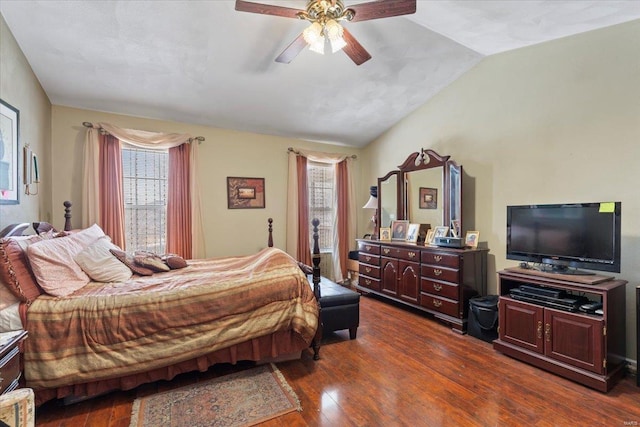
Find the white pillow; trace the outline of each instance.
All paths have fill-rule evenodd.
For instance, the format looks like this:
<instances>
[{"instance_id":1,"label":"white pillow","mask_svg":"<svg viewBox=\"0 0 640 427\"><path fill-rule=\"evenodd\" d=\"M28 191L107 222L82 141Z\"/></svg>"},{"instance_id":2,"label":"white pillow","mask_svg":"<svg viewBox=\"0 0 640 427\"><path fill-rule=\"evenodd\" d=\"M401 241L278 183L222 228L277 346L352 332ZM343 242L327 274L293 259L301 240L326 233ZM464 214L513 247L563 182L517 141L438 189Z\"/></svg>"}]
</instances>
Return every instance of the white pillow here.
<instances>
[{"instance_id":1,"label":"white pillow","mask_svg":"<svg viewBox=\"0 0 640 427\"><path fill-rule=\"evenodd\" d=\"M111 254L110 249L115 249L120 250L119 247L110 242L109 237L103 236L93 243L84 249L74 258L76 262L91 279L98 282L123 282L129 279L132 275L131 270Z\"/></svg>"},{"instance_id":2,"label":"white pillow","mask_svg":"<svg viewBox=\"0 0 640 427\"><path fill-rule=\"evenodd\" d=\"M13 304L8 306L0 311L0 333L19 330L24 329L19 313L20 301Z\"/></svg>"},{"instance_id":3,"label":"white pillow","mask_svg":"<svg viewBox=\"0 0 640 427\"><path fill-rule=\"evenodd\" d=\"M0 310L1 310L20 301L19 298L14 295L8 288L0 278Z\"/></svg>"},{"instance_id":4,"label":"white pillow","mask_svg":"<svg viewBox=\"0 0 640 427\"><path fill-rule=\"evenodd\" d=\"M27 249L27 256L37 281L44 291L53 296L66 296L85 286L90 280L78 264L73 260L83 249L105 235L100 227L95 224L90 227L79 232L63 237L47 240L43 240L29 245Z\"/></svg>"}]
</instances>

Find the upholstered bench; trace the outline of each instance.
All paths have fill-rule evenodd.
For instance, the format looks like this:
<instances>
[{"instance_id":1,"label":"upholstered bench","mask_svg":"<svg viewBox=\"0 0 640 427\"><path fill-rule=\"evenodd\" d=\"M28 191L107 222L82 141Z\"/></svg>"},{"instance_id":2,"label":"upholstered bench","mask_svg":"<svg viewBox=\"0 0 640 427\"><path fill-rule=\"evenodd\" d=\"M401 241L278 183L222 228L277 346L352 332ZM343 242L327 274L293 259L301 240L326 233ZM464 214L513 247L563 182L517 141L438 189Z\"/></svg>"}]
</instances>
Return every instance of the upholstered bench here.
<instances>
[{"instance_id":1,"label":"upholstered bench","mask_svg":"<svg viewBox=\"0 0 640 427\"><path fill-rule=\"evenodd\" d=\"M321 317L323 325L323 333L327 333L340 330L349 329L349 333L350 339L355 339L357 334L357 329L359 325L359 306L360 294L336 283L324 277L321 277L321 295L320 299L321 313ZM310 284L313 288L312 276L308 276Z\"/></svg>"}]
</instances>

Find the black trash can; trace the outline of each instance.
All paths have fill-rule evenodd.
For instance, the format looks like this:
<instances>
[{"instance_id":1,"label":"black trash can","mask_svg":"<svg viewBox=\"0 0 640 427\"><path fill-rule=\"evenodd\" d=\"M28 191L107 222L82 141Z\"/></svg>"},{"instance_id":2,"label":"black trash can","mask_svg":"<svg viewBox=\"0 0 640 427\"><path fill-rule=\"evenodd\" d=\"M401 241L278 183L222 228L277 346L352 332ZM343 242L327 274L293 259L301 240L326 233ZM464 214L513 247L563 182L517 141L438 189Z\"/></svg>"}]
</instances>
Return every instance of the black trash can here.
<instances>
[{"instance_id":1,"label":"black trash can","mask_svg":"<svg viewBox=\"0 0 640 427\"><path fill-rule=\"evenodd\" d=\"M470 302L467 331L469 335L487 342L491 342L498 337L498 295L489 295L487 296L480 296L471 298Z\"/></svg>"}]
</instances>

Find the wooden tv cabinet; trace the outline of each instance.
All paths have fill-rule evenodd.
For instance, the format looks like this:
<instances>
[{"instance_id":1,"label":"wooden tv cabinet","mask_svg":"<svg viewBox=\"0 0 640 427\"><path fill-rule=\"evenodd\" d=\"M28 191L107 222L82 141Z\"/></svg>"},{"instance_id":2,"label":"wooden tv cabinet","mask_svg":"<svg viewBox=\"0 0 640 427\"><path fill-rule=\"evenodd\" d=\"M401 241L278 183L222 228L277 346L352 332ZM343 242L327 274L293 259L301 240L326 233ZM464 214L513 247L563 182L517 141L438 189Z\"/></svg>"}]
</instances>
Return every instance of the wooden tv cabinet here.
<instances>
[{"instance_id":1,"label":"wooden tv cabinet","mask_svg":"<svg viewBox=\"0 0 640 427\"><path fill-rule=\"evenodd\" d=\"M364 293L371 293L431 314L438 319L450 325L455 332L466 334L469 300L472 296L486 294L486 261L488 249L456 249L423 245L414 243L363 239L358 239L359 257L359 280L356 289Z\"/></svg>"},{"instance_id":2,"label":"wooden tv cabinet","mask_svg":"<svg viewBox=\"0 0 640 427\"><path fill-rule=\"evenodd\" d=\"M624 374L626 349L625 322L626 281L602 276L577 276L547 273L517 267L498 272L499 284L499 338L493 342L494 349L510 356L600 391L607 392ZM529 285L556 290L563 290L572 295L585 296L591 301L603 303L603 315L566 311L535 303L516 300L510 296L510 290L522 285Z\"/></svg>"}]
</instances>

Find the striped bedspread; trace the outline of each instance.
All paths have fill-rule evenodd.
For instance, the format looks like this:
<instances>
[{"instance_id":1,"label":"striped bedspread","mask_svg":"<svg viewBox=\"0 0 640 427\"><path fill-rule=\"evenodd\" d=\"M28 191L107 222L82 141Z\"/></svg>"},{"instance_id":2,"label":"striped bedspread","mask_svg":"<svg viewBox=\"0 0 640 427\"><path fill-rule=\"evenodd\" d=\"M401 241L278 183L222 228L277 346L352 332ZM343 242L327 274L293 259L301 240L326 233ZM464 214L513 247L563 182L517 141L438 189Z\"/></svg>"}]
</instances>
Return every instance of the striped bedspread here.
<instances>
[{"instance_id":1,"label":"striped bedspread","mask_svg":"<svg viewBox=\"0 0 640 427\"><path fill-rule=\"evenodd\" d=\"M26 340L24 359L27 386L34 388L48 388L104 379L142 372L190 359L254 338L282 330L294 330L310 343L315 333L318 322L317 304L307 280L295 261L284 252L274 248L269 248L249 256L190 261L186 268L144 277L137 276L124 283L91 283L68 297L58 298L43 295L33 302L27 313L27 329L30 337Z\"/></svg>"}]
</instances>

